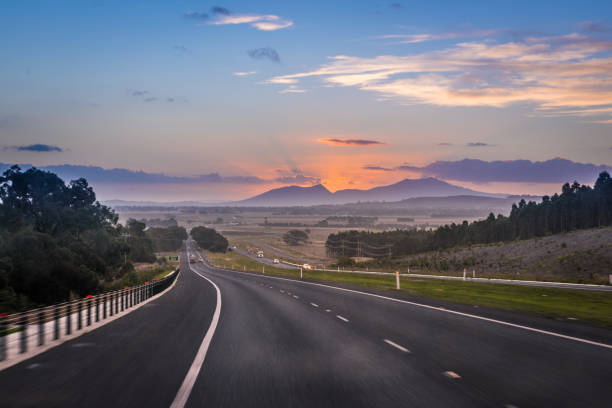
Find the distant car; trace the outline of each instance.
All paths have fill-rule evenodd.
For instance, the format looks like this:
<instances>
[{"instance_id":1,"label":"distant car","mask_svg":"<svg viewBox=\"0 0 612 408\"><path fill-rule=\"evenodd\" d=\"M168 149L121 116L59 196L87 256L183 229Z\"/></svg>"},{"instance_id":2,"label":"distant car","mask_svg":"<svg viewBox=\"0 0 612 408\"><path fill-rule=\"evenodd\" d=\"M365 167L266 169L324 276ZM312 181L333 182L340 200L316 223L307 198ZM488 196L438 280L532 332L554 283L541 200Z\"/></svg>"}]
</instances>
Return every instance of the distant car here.
<instances>
[{"instance_id":1,"label":"distant car","mask_svg":"<svg viewBox=\"0 0 612 408\"><path fill-rule=\"evenodd\" d=\"M197 261L195 257L193 256L191 256L189 260L190 263L196 263Z\"/></svg>"},{"instance_id":2,"label":"distant car","mask_svg":"<svg viewBox=\"0 0 612 408\"><path fill-rule=\"evenodd\" d=\"M275 264L279 264L280 263L279 259L275 259L277 258L273 259L273 263Z\"/></svg>"},{"instance_id":3,"label":"distant car","mask_svg":"<svg viewBox=\"0 0 612 408\"><path fill-rule=\"evenodd\" d=\"M263 251L258 251L257 253L257 257L259 258L263 258L264 256L264 255Z\"/></svg>"},{"instance_id":4,"label":"distant car","mask_svg":"<svg viewBox=\"0 0 612 408\"><path fill-rule=\"evenodd\" d=\"M312 269L312 266L309 264L306 263L302 265L303 269L310 270Z\"/></svg>"}]
</instances>

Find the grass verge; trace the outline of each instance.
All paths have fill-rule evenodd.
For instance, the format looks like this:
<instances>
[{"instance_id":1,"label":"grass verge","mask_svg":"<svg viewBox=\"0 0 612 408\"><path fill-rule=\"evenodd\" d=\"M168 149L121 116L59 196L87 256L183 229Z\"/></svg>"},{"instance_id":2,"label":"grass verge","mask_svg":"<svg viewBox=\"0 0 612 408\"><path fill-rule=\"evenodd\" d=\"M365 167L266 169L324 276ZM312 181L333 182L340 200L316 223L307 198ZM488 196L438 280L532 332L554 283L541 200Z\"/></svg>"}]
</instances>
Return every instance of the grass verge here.
<instances>
[{"instance_id":1,"label":"grass verge","mask_svg":"<svg viewBox=\"0 0 612 408\"><path fill-rule=\"evenodd\" d=\"M401 291L413 295L473 305L477 305L515 311L527 312L561 320L576 319L606 327L612 327L612 293L498 284L411 278L401 278ZM391 290L395 291L395 277L312 271L303 271L304 279L357 285L372 289ZM210 263L216 266L261 274L263 265L250 258L235 252L215 253L204 251ZM299 278L299 270L283 269L265 265L265 274Z\"/></svg>"}]
</instances>

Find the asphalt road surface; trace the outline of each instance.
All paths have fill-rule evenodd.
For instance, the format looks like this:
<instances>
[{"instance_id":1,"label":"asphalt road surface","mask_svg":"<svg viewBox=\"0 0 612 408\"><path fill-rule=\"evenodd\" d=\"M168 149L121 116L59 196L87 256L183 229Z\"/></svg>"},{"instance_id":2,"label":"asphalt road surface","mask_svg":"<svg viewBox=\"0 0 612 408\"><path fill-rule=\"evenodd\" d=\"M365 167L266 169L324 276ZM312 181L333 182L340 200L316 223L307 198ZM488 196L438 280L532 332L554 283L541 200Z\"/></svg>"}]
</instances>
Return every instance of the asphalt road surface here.
<instances>
[{"instance_id":1,"label":"asphalt road surface","mask_svg":"<svg viewBox=\"0 0 612 408\"><path fill-rule=\"evenodd\" d=\"M612 331L533 317L446 304L442 308L387 299L383 297L299 281L216 269L202 263L187 265L183 255L183 268L175 288L152 303L101 328L0 372L0 406L168 407L182 401L189 407L491 407L609 407L612 360ZM476 315L499 320L480 319Z\"/></svg>"}]
</instances>

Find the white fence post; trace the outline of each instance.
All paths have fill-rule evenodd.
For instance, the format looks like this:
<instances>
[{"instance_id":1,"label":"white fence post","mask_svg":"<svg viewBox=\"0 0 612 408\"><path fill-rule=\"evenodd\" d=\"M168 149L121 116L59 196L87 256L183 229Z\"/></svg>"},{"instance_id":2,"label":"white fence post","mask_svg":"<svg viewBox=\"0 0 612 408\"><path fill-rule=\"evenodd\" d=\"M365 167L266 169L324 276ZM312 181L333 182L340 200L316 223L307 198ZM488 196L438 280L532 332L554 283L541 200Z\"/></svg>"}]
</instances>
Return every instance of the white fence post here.
<instances>
[{"instance_id":1,"label":"white fence post","mask_svg":"<svg viewBox=\"0 0 612 408\"><path fill-rule=\"evenodd\" d=\"M464 267L463 275L463 279L465 282L466 278L466 274L467 272L465 268Z\"/></svg>"},{"instance_id":2,"label":"white fence post","mask_svg":"<svg viewBox=\"0 0 612 408\"><path fill-rule=\"evenodd\" d=\"M400 278L399 271L396 271L396 289L399 290L400 288Z\"/></svg>"},{"instance_id":3,"label":"white fence post","mask_svg":"<svg viewBox=\"0 0 612 408\"><path fill-rule=\"evenodd\" d=\"M300 267L300 279L304 278L303 277L303 274L302 267Z\"/></svg>"}]
</instances>

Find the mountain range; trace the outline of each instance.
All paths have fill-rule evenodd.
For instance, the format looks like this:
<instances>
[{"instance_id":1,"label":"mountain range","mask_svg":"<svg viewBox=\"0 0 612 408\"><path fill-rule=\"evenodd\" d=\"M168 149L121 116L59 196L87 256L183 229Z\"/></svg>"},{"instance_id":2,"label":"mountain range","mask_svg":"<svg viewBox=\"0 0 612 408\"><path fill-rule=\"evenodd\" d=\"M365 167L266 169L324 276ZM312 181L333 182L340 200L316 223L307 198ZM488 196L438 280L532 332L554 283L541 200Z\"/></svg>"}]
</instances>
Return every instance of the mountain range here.
<instances>
[{"instance_id":1,"label":"mountain range","mask_svg":"<svg viewBox=\"0 0 612 408\"><path fill-rule=\"evenodd\" d=\"M327 204L340 204L360 202L388 202L420 197L443 197L464 195L484 197L503 197L507 195L485 193L454 185L435 178L430 177L418 179L406 179L390 185L375 187L367 190L353 189L339 190L333 193L320 184L309 187L291 186L273 189L245 200L234 202L233 205L248 206L301 206Z\"/></svg>"}]
</instances>

